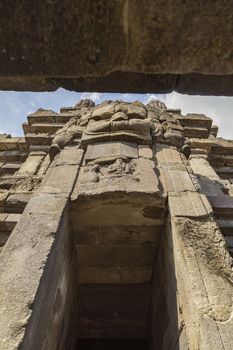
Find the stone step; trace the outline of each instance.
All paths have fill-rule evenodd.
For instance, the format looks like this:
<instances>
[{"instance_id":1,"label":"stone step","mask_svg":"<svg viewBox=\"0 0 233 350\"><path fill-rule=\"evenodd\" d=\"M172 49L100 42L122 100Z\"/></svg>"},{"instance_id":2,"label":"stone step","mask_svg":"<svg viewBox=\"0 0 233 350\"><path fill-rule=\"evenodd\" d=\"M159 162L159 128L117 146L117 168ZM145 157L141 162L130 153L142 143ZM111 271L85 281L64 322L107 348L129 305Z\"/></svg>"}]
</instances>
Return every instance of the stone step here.
<instances>
[{"instance_id":1,"label":"stone step","mask_svg":"<svg viewBox=\"0 0 233 350\"><path fill-rule=\"evenodd\" d=\"M231 196L225 195L223 196L212 196L208 197L208 198L213 209L214 214L217 219L223 219L227 218L231 219L233 216L233 197Z\"/></svg>"},{"instance_id":2,"label":"stone step","mask_svg":"<svg viewBox=\"0 0 233 350\"><path fill-rule=\"evenodd\" d=\"M52 141L54 137L54 134L49 135L46 133L38 133L40 134L32 133L27 133L25 136L26 141L28 145L51 145Z\"/></svg>"},{"instance_id":3,"label":"stone step","mask_svg":"<svg viewBox=\"0 0 233 350\"><path fill-rule=\"evenodd\" d=\"M50 145L44 145L40 144L38 145L32 144L30 145L29 146L29 152L35 152L42 151L48 153L50 148Z\"/></svg>"},{"instance_id":4,"label":"stone step","mask_svg":"<svg viewBox=\"0 0 233 350\"><path fill-rule=\"evenodd\" d=\"M226 167L233 167L233 155L227 155L215 154L211 154L209 160L212 166L217 168Z\"/></svg>"},{"instance_id":5,"label":"stone step","mask_svg":"<svg viewBox=\"0 0 233 350\"><path fill-rule=\"evenodd\" d=\"M17 223L18 222L21 215L21 214L4 213L0 213L0 232L11 232L14 228Z\"/></svg>"},{"instance_id":6,"label":"stone step","mask_svg":"<svg viewBox=\"0 0 233 350\"><path fill-rule=\"evenodd\" d=\"M65 124L66 123L34 123L31 125L30 125L27 123L23 123L23 128L25 135L28 133L44 133L53 134L58 130L62 128Z\"/></svg>"},{"instance_id":7,"label":"stone step","mask_svg":"<svg viewBox=\"0 0 233 350\"><path fill-rule=\"evenodd\" d=\"M19 150L18 149L18 144L21 139L22 138L15 138L17 137L13 138L15 137L12 138L0 139L0 151Z\"/></svg>"},{"instance_id":8,"label":"stone step","mask_svg":"<svg viewBox=\"0 0 233 350\"><path fill-rule=\"evenodd\" d=\"M217 173L220 177L224 179L233 178L233 167L230 167L224 166L222 167L216 167L214 168Z\"/></svg>"},{"instance_id":9,"label":"stone step","mask_svg":"<svg viewBox=\"0 0 233 350\"><path fill-rule=\"evenodd\" d=\"M226 140L219 138L217 138L213 140L213 143L211 149L211 154L215 154L228 155L233 154L233 141Z\"/></svg>"},{"instance_id":10,"label":"stone step","mask_svg":"<svg viewBox=\"0 0 233 350\"><path fill-rule=\"evenodd\" d=\"M0 162L6 163L17 162L22 162L26 159L28 154L26 152L22 151L4 151L0 152Z\"/></svg>"},{"instance_id":11,"label":"stone step","mask_svg":"<svg viewBox=\"0 0 233 350\"><path fill-rule=\"evenodd\" d=\"M65 113L74 112L78 109L77 108L73 107L61 107L60 109L60 113Z\"/></svg>"},{"instance_id":12,"label":"stone step","mask_svg":"<svg viewBox=\"0 0 233 350\"><path fill-rule=\"evenodd\" d=\"M208 138L209 136L209 130L207 128L199 127L191 127L185 126L184 128L184 132L183 132L185 137L192 138Z\"/></svg>"},{"instance_id":13,"label":"stone step","mask_svg":"<svg viewBox=\"0 0 233 350\"><path fill-rule=\"evenodd\" d=\"M32 193L30 192L19 192L17 193L13 193L8 196L5 203L5 211L9 213L22 213L24 210L32 195Z\"/></svg>"},{"instance_id":14,"label":"stone step","mask_svg":"<svg viewBox=\"0 0 233 350\"><path fill-rule=\"evenodd\" d=\"M70 119L74 117L74 113L67 112L63 112L63 113L47 114L32 114L28 115L27 120L28 118L28 123L30 126L36 123L67 123Z\"/></svg>"},{"instance_id":15,"label":"stone step","mask_svg":"<svg viewBox=\"0 0 233 350\"><path fill-rule=\"evenodd\" d=\"M233 236L233 219L218 219L217 222L221 230L225 237L226 236Z\"/></svg>"},{"instance_id":16,"label":"stone step","mask_svg":"<svg viewBox=\"0 0 233 350\"><path fill-rule=\"evenodd\" d=\"M56 118L56 122L59 123L66 123L71 119L74 117L74 113L70 112L65 112L57 114Z\"/></svg>"},{"instance_id":17,"label":"stone step","mask_svg":"<svg viewBox=\"0 0 233 350\"><path fill-rule=\"evenodd\" d=\"M190 113L184 116L180 114L175 114L175 116L180 122L183 127L198 128L204 128L208 130L209 132L211 129L212 123L212 119L208 117L203 114L192 114Z\"/></svg>"},{"instance_id":18,"label":"stone step","mask_svg":"<svg viewBox=\"0 0 233 350\"><path fill-rule=\"evenodd\" d=\"M0 168L0 172L1 176L3 174L13 174L20 169L20 168L23 163L19 162L14 162L16 163L4 163Z\"/></svg>"},{"instance_id":19,"label":"stone step","mask_svg":"<svg viewBox=\"0 0 233 350\"><path fill-rule=\"evenodd\" d=\"M29 125L31 125L35 123L56 123L56 118L57 114L53 112L52 114L51 111L44 111L42 112L36 112L28 115L27 117Z\"/></svg>"}]
</instances>

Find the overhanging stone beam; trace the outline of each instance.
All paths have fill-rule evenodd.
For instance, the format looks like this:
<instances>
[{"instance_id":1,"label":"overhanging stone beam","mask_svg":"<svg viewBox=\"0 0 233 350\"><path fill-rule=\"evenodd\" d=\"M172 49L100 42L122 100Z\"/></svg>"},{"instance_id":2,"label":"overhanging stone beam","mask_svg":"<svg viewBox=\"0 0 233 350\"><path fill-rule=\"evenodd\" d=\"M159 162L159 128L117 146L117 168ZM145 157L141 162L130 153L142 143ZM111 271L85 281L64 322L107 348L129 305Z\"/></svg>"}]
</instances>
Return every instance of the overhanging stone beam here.
<instances>
[{"instance_id":1,"label":"overhanging stone beam","mask_svg":"<svg viewBox=\"0 0 233 350\"><path fill-rule=\"evenodd\" d=\"M60 87L78 91L143 92L167 93L173 91L190 94L215 95L233 95L233 61L232 47L229 43L233 33L231 2L196 2L191 5L180 0L166 2L162 0L152 2L148 0L140 1L73 0L68 3L63 0L59 1L59 6L48 0L41 2L33 0L29 3L7 1L0 4L0 9L2 13L0 37L0 90L10 90L53 91Z\"/></svg>"}]
</instances>

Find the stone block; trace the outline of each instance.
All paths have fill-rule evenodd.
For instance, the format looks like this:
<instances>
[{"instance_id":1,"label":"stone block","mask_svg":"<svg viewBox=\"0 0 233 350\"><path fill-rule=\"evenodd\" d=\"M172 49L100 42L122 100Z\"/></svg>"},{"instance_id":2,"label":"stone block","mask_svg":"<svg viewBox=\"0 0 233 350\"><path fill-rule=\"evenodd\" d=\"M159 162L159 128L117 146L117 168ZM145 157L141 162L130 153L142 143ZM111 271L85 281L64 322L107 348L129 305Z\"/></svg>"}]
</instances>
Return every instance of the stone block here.
<instances>
[{"instance_id":1,"label":"stone block","mask_svg":"<svg viewBox=\"0 0 233 350\"><path fill-rule=\"evenodd\" d=\"M3 247L7 241L9 237L11 232L4 231L0 231L0 247L1 248ZM1 249L0 250L0 254L1 253Z\"/></svg>"},{"instance_id":2,"label":"stone block","mask_svg":"<svg viewBox=\"0 0 233 350\"><path fill-rule=\"evenodd\" d=\"M131 284L150 283L152 275L152 266L144 266L130 267L126 266L120 267L121 266L112 267L108 267L79 267L78 272L79 283L82 284Z\"/></svg>"},{"instance_id":3,"label":"stone block","mask_svg":"<svg viewBox=\"0 0 233 350\"><path fill-rule=\"evenodd\" d=\"M72 146L69 147L67 146L56 156L52 164L52 166L69 165L80 165L82 160L83 155L83 151L82 149L78 149L77 146L71 147Z\"/></svg>"},{"instance_id":4,"label":"stone block","mask_svg":"<svg viewBox=\"0 0 233 350\"><path fill-rule=\"evenodd\" d=\"M217 222L221 230L221 231L224 235L225 236L233 236L233 219L232 221L229 217L228 219L218 219Z\"/></svg>"},{"instance_id":5,"label":"stone block","mask_svg":"<svg viewBox=\"0 0 233 350\"><path fill-rule=\"evenodd\" d=\"M202 114L189 113L181 119L180 120L181 124L186 127L186 126L196 128L196 127L200 127L208 129L210 131L212 124L212 119Z\"/></svg>"},{"instance_id":6,"label":"stone block","mask_svg":"<svg viewBox=\"0 0 233 350\"><path fill-rule=\"evenodd\" d=\"M193 171L197 176L197 178L201 188L201 192L209 197L210 196L222 196L224 195L223 190L223 185L220 178L219 177L215 171L206 159L200 158L191 158L189 162L190 165Z\"/></svg>"},{"instance_id":7,"label":"stone block","mask_svg":"<svg viewBox=\"0 0 233 350\"><path fill-rule=\"evenodd\" d=\"M220 177L224 179L233 178L233 167L229 167L225 166L223 167L215 167L215 169L217 173Z\"/></svg>"},{"instance_id":8,"label":"stone block","mask_svg":"<svg viewBox=\"0 0 233 350\"><path fill-rule=\"evenodd\" d=\"M6 151L13 150L17 150L18 146L18 141L19 143L20 138L8 138L1 140L0 138L0 151Z\"/></svg>"},{"instance_id":9,"label":"stone block","mask_svg":"<svg viewBox=\"0 0 233 350\"><path fill-rule=\"evenodd\" d=\"M67 111L69 112L62 112L57 114L56 117L56 122L61 123L67 123L70 119L74 117L74 113Z\"/></svg>"},{"instance_id":10,"label":"stone block","mask_svg":"<svg viewBox=\"0 0 233 350\"><path fill-rule=\"evenodd\" d=\"M31 125L26 124L28 123L23 123L23 127L25 134L30 133L42 133L55 134L56 131L60 129L64 126L64 123L34 123Z\"/></svg>"},{"instance_id":11,"label":"stone block","mask_svg":"<svg viewBox=\"0 0 233 350\"><path fill-rule=\"evenodd\" d=\"M161 165L165 163L166 164L174 163L183 164L184 162L184 158L183 154L182 154L176 150L164 145L156 145L155 149L156 155L155 157L158 164Z\"/></svg>"},{"instance_id":12,"label":"stone block","mask_svg":"<svg viewBox=\"0 0 233 350\"><path fill-rule=\"evenodd\" d=\"M76 247L77 251L77 261L79 266L85 267L89 266L92 267L96 266L100 267L115 266L137 266L152 265L154 261L156 252L155 246L151 244L146 244L141 246L131 245L107 245L91 246L79 245Z\"/></svg>"},{"instance_id":13,"label":"stone block","mask_svg":"<svg viewBox=\"0 0 233 350\"><path fill-rule=\"evenodd\" d=\"M7 232L11 232L14 228L18 222L21 216L21 214L9 214L5 220L5 229Z\"/></svg>"},{"instance_id":14,"label":"stone block","mask_svg":"<svg viewBox=\"0 0 233 350\"><path fill-rule=\"evenodd\" d=\"M29 114L27 117L29 125L31 125L37 123L53 123L57 120L56 119L57 114L55 112L49 111L40 111L42 112L37 112Z\"/></svg>"},{"instance_id":15,"label":"stone block","mask_svg":"<svg viewBox=\"0 0 233 350\"><path fill-rule=\"evenodd\" d=\"M9 195L6 200L5 204L5 208L6 212L13 213L22 213L30 199L31 199L32 193L28 192L21 192L17 193L9 194Z\"/></svg>"},{"instance_id":16,"label":"stone block","mask_svg":"<svg viewBox=\"0 0 233 350\"><path fill-rule=\"evenodd\" d=\"M162 234L163 226L111 226L109 227L102 227L100 230L100 244L136 244L138 245L143 244L151 244L156 245L158 244Z\"/></svg>"},{"instance_id":17,"label":"stone block","mask_svg":"<svg viewBox=\"0 0 233 350\"><path fill-rule=\"evenodd\" d=\"M5 226L5 221L8 215L7 213L0 213L0 231L6 231Z\"/></svg>"},{"instance_id":18,"label":"stone block","mask_svg":"<svg viewBox=\"0 0 233 350\"><path fill-rule=\"evenodd\" d=\"M211 153L216 154L226 155L233 154L233 141L229 140L225 140L220 138L214 138L212 141Z\"/></svg>"},{"instance_id":19,"label":"stone block","mask_svg":"<svg viewBox=\"0 0 233 350\"><path fill-rule=\"evenodd\" d=\"M23 163L18 172L18 174L33 175L35 175L37 172L46 154L45 152L31 152L24 163Z\"/></svg>"},{"instance_id":20,"label":"stone block","mask_svg":"<svg viewBox=\"0 0 233 350\"><path fill-rule=\"evenodd\" d=\"M22 164L23 163L17 162L13 163L5 163L0 169L0 173L3 174L13 174L20 169L20 168Z\"/></svg>"},{"instance_id":21,"label":"stone block","mask_svg":"<svg viewBox=\"0 0 233 350\"><path fill-rule=\"evenodd\" d=\"M50 146L51 145L44 145L38 144L40 145L33 144L29 144L29 152L38 151L43 151L47 153L49 152Z\"/></svg>"},{"instance_id":22,"label":"stone block","mask_svg":"<svg viewBox=\"0 0 233 350\"><path fill-rule=\"evenodd\" d=\"M0 162L11 162L24 161L27 157L27 153L23 151L4 151L0 152Z\"/></svg>"},{"instance_id":23,"label":"stone block","mask_svg":"<svg viewBox=\"0 0 233 350\"><path fill-rule=\"evenodd\" d=\"M89 145L88 144L87 150L85 154L85 162L87 163L90 161L100 158L127 158L131 159L138 158L138 151L137 144L128 142L99 142L101 143L96 143Z\"/></svg>"},{"instance_id":24,"label":"stone block","mask_svg":"<svg viewBox=\"0 0 233 350\"><path fill-rule=\"evenodd\" d=\"M211 150L212 144L213 143L211 139L195 138L191 138L190 141L190 147L192 148L196 148L203 149L207 151L207 154L209 154Z\"/></svg>"},{"instance_id":25,"label":"stone block","mask_svg":"<svg viewBox=\"0 0 233 350\"><path fill-rule=\"evenodd\" d=\"M185 191L187 192L171 193L169 195L169 201L168 199L169 206L169 210L172 216L175 217L204 217L209 215L212 214L212 209L205 195L195 192Z\"/></svg>"},{"instance_id":26,"label":"stone block","mask_svg":"<svg viewBox=\"0 0 233 350\"><path fill-rule=\"evenodd\" d=\"M150 146L146 145L139 145L138 147L139 157L141 157L149 159L153 159L153 152Z\"/></svg>"},{"instance_id":27,"label":"stone block","mask_svg":"<svg viewBox=\"0 0 233 350\"><path fill-rule=\"evenodd\" d=\"M207 128L199 127L191 127L185 126L184 129L184 136L190 138L200 138L200 139L204 138L208 138L209 136L209 130Z\"/></svg>"},{"instance_id":28,"label":"stone block","mask_svg":"<svg viewBox=\"0 0 233 350\"><path fill-rule=\"evenodd\" d=\"M26 150L27 152L27 146L26 141L24 137L21 137L18 142L18 148L20 151L24 151Z\"/></svg>"},{"instance_id":29,"label":"stone block","mask_svg":"<svg viewBox=\"0 0 233 350\"><path fill-rule=\"evenodd\" d=\"M180 164L168 166L159 166L159 170L162 184L164 189L166 193L173 192L191 191L195 191L196 190L193 182L189 173L187 169L184 164L178 165Z\"/></svg>"},{"instance_id":30,"label":"stone block","mask_svg":"<svg viewBox=\"0 0 233 350\"><path fill-rule=\"evenodd\" d=\"M28 145L46 145L50 145L52 142L52 138L53 140L54 135L50 135L46 133L40 133L38 134L29 132L31 133L25 133L25 138Z\"/></svg>"},{"instance_id":31,"label":"stone block","mask_svg":"<svg viewBox=\"0 0 233 350\"><path fill-rule=\"evenodd\" d=\"M4 208L5 204L5 202L9 194L9 192L10 191L1 189L0 192L0 207Z\"/></svg>"},{"instance_id":32,"label":"stone block","mask_svg":"<svg viewBox=\"0 0 233 350\"><path fill-rule=\"evenodd\" d=\"M223 195L225 196L209 196L208 198L213 208L215 215L217 216L222 215L220 216L225 216L231 218L231 217L233 214L233 197L231 196Z\"/></svg>"},{"instance_id":33,"label":"stone block","mask_svg":"<svg viewBox=\"0 0 233 350\"><path fill-rule=\"evenodd\" d=\"M60 166L55 166L50 168L44 179L40 189L40 193L63 193L68 196L72 191L78 173L79 167L76 165L58 165Z\"/></svg>"},{"instance_id":34,"label":"stone block","mask_svg":"<svg viewBox=\"0 0 233 350\"><path fill-rule=\"evenodd\" d=\"M91 226L80 226L76 227L73 227L72 230L76 244L92 245L109 244L152 244L157 245L161 237L163 230L163 226L106 226L101 227Z\"/></svg>"},{"instance_id":35,"label":"stone block","mask_svg":"<svg viewBox=\"0 0 233 350\"><path fill-rule=\"evenodd\" d=\"M59 196L59 194L49 193L37 193L39 194L34 194L34 195L30 200L28 204L25 209L24 213L31 214L54 214L61 215L61 214L65 207L67 202L67 198L64 196Z\"/></svg>"},{"instance_id":36,"label":"stone block","mask_svg":"<svg viewBox=\"0 0 233 350\"><path fill-rule=\"evenodd\" d=\"M103 104L103 103L95 107L92 113L92 118L102 117L100 118L104 119L107 119L111 117L114 114L115 110L115 104Z\"/></svg>"}]
</instances>

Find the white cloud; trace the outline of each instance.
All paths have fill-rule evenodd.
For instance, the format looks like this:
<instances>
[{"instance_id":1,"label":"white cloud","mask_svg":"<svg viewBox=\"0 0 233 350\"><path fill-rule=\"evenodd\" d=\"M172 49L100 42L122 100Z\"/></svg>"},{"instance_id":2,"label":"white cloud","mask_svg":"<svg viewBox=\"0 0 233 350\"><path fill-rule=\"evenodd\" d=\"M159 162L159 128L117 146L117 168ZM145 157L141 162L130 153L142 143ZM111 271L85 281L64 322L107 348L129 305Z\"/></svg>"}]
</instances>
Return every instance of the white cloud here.
<instances>
[{"instance_id":1,"label":"white cloud","mask_svg":"<svg viewBox=\"0 0 233 350\"><path fill-rule=\"evenodd\" d=\"M90 93L88 92L84 92L86 93L82 93L80 98L83 99L90 99L94 102L96 103L97 102L100 100L102 94L97 92Z\"/></svg>"},{"instance_id":2,"label":"white cloud","mask_svg":"<svg viewBox=\"0 0 233 350\"><path fill-rule=\"evenodd\" d=\"M213 119L213 124L216 124L219 128L219 136L229 139L233 139L233 97L216 96L199 96L183 95L173 92L173 93L166 95L165 102L168 108L181 108L182 114L193 113L197 113L204 114L209 117Z\"/></svg>"},{"instance_id":3,"label":"white cloud","mask_svg":"<svg viewBox=\"0 0 233 350\"><path fill-rule=\"evenodd\" d=\"M146 94L145 98L145 102L143 103L147 104L148 103L152 100L160 100L164 102L165 102L166 96L167 95L159 94Z\"/></svg>"}]
</instances>

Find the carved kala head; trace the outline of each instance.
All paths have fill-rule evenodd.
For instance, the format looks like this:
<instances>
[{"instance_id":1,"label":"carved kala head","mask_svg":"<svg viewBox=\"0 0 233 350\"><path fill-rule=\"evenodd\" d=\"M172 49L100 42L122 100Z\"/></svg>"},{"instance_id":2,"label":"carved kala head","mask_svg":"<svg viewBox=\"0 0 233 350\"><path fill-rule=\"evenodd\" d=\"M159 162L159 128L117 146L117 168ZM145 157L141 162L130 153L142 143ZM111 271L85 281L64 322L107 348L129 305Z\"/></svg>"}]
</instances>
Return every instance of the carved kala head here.
<instances>
[{"instance_id":1,"label":"carved kala head","mask_svg":"<svg viewBox=\"0 0 233 350\"><path fill-rule=\"evenodd\" d=\"M167 108L164 102L163 102L159 100L153 99L149 101L146 105L147 109L150 110L150 109L152 110L156 110L158 109L162 111L166 110Z\"/></svg>"}]
</instances>

